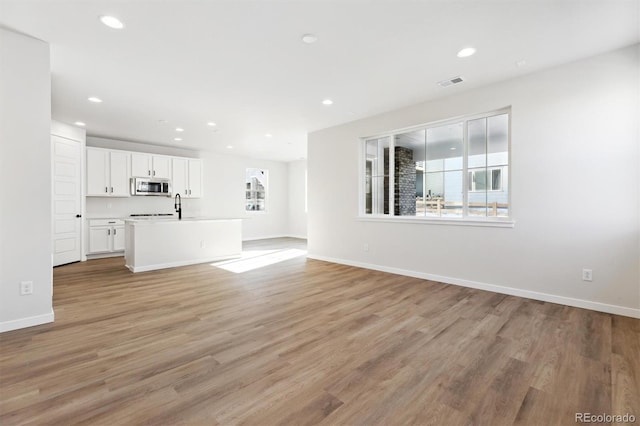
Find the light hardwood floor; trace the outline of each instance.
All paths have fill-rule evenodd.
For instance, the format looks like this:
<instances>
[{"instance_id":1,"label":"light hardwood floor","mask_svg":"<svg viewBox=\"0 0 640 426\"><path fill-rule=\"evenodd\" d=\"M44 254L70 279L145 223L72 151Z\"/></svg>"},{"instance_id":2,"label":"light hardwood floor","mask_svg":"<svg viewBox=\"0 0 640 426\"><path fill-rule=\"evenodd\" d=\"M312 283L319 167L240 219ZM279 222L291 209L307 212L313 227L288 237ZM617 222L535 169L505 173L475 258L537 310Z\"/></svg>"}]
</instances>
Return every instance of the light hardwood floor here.
<instances>
[{"instance_id":1,"label":"light hardwood floor","mask_svg":"<svg viewBox=\"0 0 640 426\"><path fill-rule=\"evenodd\" d=\"M123 265L123 258L102 259L54 268L54 298L56 323L0 334L0 424L121 425L141 424L272 425L484 425L523 424L536 425L575 424L575 412L640 415L640 320L307 259L300 257L239 274L204 264L132 275ZM252 243L248 249L269 249L269 242Z\"/></svg>"}]
</instances>

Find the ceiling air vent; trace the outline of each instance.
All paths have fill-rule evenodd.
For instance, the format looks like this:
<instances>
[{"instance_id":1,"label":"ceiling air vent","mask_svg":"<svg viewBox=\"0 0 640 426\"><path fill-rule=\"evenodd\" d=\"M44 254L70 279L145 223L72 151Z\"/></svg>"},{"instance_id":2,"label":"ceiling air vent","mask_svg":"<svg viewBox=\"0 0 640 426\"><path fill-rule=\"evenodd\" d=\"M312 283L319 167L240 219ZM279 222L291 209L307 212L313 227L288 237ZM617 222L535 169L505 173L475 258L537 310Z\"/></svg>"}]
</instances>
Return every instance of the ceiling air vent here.
<instances>
[{"instance_id":1,"label":"ceiling air vent","mask_svg":"<svg viewBox=\"0 0 640 426\"><path fill-rule=\"evenodd\" d=\"M457 76L446 80L438 81L440 82L436 83L442 87L446 87L457 84L461 83L464 81L462 77L461 76Z\"/></svg>"}]
</instances>

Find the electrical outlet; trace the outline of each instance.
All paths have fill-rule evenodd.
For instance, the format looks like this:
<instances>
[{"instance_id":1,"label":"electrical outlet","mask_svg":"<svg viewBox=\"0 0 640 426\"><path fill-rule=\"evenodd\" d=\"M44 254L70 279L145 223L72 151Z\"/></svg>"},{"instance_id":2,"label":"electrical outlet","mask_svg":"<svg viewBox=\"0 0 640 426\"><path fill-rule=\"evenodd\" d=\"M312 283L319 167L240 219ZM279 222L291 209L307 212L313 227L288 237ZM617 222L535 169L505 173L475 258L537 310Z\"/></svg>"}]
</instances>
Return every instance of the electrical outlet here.
<instances>
[{"instance_id":1,"label":"electrical outlet","mask_svg":"<svg viewBox=\"0 0 640 426\"><path fill-rule=\"evenodd\" d=\"M364 243L363 246L363 250L364 252L368 252L369 250L369 245L368 243Z\"/></svg>"},{"instance_id":2,"label":"electrical outlet","mask_svg":"<svg viewBox=\"0 0 640 426\"><path fill-rule=\"evenodd\" d=\"M22 281L20 284L20 295L29 295L33 294L33 281Z\"/></svg>"},{"instance_id":3,"label":"electrical outlet","mask_svg":"<svg viewBox=\"0 0 640 426\"><path fill-rule=\"evenodd\" d=\"M593 274L591 269L583 269L582 274L582 280L585 281L589 281L589 282L593 281Z\"/></svg>"}]
</instances>

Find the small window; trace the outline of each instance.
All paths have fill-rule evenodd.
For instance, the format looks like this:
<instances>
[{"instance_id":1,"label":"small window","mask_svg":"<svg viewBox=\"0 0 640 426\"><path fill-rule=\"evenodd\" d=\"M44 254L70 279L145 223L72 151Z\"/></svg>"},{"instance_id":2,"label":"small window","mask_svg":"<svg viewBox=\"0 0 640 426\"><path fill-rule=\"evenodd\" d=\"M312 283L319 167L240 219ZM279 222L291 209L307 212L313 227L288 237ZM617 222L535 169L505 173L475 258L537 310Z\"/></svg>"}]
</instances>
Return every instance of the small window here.
<instances>
[{"instance_id":1,"label":"small window","mask_svg":"<svg viewBox=\"0 0 640 426\"><path fill-rule=\"evenodd\" d=\"M268 170L253 168L246 168L245 207L246 211L266 211L268 179Z\"/></svg>"},{"instance_id":2,"label":"small window","mask_svg":"<svg viewBox=\"0 0 640 426\"><path fill-rule=\"evenodd\" d=\"M492 169L489 169L489 175L486 169L476 170L469 171L468 177L469 191L471 192L486 191L487 189L491 191L498 191L502 190L501 181L502 172L501 168L496 168Z\"/></svg>"}]
</instances>

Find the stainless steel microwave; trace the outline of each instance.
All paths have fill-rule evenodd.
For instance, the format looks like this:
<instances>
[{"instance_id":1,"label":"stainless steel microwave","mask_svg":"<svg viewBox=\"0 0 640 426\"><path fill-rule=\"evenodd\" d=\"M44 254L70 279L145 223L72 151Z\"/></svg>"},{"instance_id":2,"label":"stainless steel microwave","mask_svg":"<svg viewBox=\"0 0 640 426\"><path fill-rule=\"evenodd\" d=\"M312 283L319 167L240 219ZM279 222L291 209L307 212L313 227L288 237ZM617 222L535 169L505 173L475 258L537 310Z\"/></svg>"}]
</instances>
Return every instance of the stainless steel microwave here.
<instances>
[{"instance_id":1,"label":"stainless steel microwave","mask_svg":"<svg viewBox=\"0 0 640 426\"><path fill-rule=\"evenodd\" d=\"M171 181L168 179L141 177L131 178L131 195L140 196L171 196Z\"/></svg>"}]
</instances>

